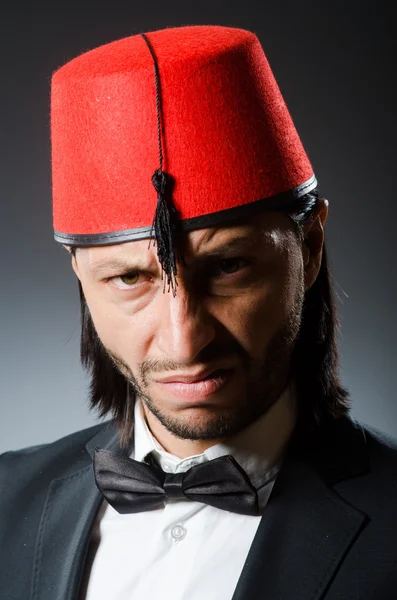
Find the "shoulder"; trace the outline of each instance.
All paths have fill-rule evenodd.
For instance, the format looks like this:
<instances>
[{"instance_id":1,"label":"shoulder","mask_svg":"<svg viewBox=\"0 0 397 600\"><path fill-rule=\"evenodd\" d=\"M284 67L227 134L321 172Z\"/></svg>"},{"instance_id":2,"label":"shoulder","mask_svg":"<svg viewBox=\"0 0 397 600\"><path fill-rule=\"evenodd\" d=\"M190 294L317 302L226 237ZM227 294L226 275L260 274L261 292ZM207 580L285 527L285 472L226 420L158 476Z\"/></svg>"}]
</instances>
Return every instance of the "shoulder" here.
<instances>
[{"instance_id":1,"label":"shoulder","mask_svg":"<svg viewBox=\"0 0 397 600\"><path fill-rule=\"evenodd\" d=\"M330 444L337 454L347 459L353 455L367 454L371 459L375 459L386 463L395 464L397 460L397 437L382 431L371 425L365 423L357 419L348 413L335 421L325 430L319 430L319 434L317 440L320 446L324 444Z\"/></svg>"},{"instance_id":2,"label":"shoulder","mask_svg":"<svg viewBox=\"0 0 397 600\"><path fill-rule=\"evenodd\" d=\"M359 420L348 414L340 423L340 426L336 428L335 433L338 439L339 453L347 461L351 459L355 462L360 462L360 457L367 459L369 472L376 473L396 472L397 462L397 438L393 436Z\"/></svg>"},{"instance_id":3,"label":"shoulder","mask_svg":"<svg viewBox=\"0 0 397 600\"><path fill-rule=\"evenodd\" d=\"M346 465L345 476L338 481L334 489L347 499L350 503L359 508L377 522L387 518L394 522L396 518L395 507L397 503L397 439L393 436L381 431L374 427L349 417L347 421L346 434L346 443L341 446L340 461Z\"/></svg>"},{"instance_id":4,"label":"shoulder","mask_svg":"<svg viewBox=\"0 0 397 600\"><path fill-rule=\"evenodd\" d=\"M381 450L379 451L384 452L389 456L397 461L397 437L390 434L384 432L378 429L371 425L360 422L353 419L351 420L355 421L362 428L366 435L367 443L371 445L375 450Z\"/></svg>"},{"instance_id":5,"label":"shoulder","mask_svg":"<svg viewBox=\"0 0 397 600\"><path fill-rule=\"evenodd\" d=\"M20 458L27 457L31 455L39 455L48 451L57 452L77 447L82 445L84 446L87 442L90 439L103 429L109 423L104 423L87 428L67 435L52 442L23 448L18 450L5 452L0 457L0 461L7 459L13 459L17 460Z\"/></svg>"},{"instance_id":6,"label":"shoulder","mask_svg":"<svg viewBox=\"0 0 397 600\"><path fill-rule=\"evenodd\" d=\"M89 457L86 447L87 443L101 433L108 432L109 436L114 435L115 430L111 421L72 433L53 442L25 448L15 451L10 451L0 455L0 487L2 487L2 481L12 475L13 481L17 481L21 484L28 479L40 476L45 476L51 478L64 474L65 470L84 468Z\"/></svg>"},{"instance_id":7,"label":"shoulder","mask_svg":"<svg viewBox=\"0 0 397 600\"><path fill-rule=\"evenodd\" d=\"M366 444L369 454L372 471L377 471L393 473L394 482L397 483L397 479L396 475L397 471L397 438L370 425L362 423L357 423L361 427L365 438Z\"/></svg>"},{"instance_id":8,"label":"shoulder","mask_svg":"<svg viewBox=\"0 0 397 600\"><path fill-rule=\"evenodd\" d=\"M308 436L303 445L303 459L311 464L328 484L332 486L337 485L338 489L346 488L359 489L368 496L375 497L374 489L386 496L397 494L397 439L393 436L358 420L350 414L345 414L337 419L328 421Z\"/></svg>"}]
</instances>

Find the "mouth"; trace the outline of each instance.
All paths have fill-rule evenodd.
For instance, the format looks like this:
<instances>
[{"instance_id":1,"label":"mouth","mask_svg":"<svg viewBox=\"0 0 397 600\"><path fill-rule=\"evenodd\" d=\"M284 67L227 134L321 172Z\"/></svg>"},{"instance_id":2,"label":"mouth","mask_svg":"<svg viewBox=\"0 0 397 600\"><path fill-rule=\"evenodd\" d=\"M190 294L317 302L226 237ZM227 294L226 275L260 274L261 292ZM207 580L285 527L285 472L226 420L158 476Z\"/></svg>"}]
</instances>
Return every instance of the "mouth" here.
<instances>
[{"instance_id":1,"label":"mouth","mask_svg":"<svg viewBox=\"0 0 397 600\"><path fill-rule=\"evenodd\" d=\"M231 379L234 373L234 369L228 369L222 368L220 369L203 371L195 375L172 375L166 378L160 380L156 380L156 383L161 386L163 390L176 397L187 400L196 400L205 399L209 396L221 390Z\"/></svg>"}]
</instances>

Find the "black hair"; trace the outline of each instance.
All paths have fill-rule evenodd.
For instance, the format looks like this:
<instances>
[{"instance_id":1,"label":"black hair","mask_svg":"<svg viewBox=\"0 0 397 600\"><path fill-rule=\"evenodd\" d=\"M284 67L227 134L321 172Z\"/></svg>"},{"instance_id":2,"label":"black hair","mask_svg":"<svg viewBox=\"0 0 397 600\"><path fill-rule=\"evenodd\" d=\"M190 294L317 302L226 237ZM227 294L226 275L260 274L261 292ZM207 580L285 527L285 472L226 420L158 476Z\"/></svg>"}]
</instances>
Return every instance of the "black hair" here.
<instances>
[{"instance_id":1,"label":"black hair","mask_svg":"<svg viewBox=\"0 0 397 600\"><path fill-rule=\"evenodd\" d=\"M320 269L315 282L305 294L300 331L292 354L291 373L296 385L298 404L298 420L296 431L303 436L308 432L315 430L327 420L337 418L349 411L348 393L341 385L338 377L339 365L339 355L337 337L339 325L332 286L326 248L324 243ZM131 441L133 422L134 390L125 377L119 371L107 353L97 334L86 303L82 289L79 282L81 309L81 362L91 376L90 389L90 406L98 411L100 417L112 415L119 430L121 446L127 447ZM282 210L293 220L298 237L303 240L303 226L312 215L318 200L318 192L314 190L304 196L290 207Z\"/></svg>"},{"instance_id":2,"label":"black hair","mask_svg":"<svg viewBox=\"0 0 397 600\"><path fill-rule=\"evenodd\" d=\"M350 408L348 391L341 385L339 378L339 350L338 345L339 323L326 245L324 242L320 268L315 282L305 293L300 331L292 354L291 370L296 386L298 402L298 420L295 432L295 442L305 444L305 437L331 420L336 419L347 413ZM303 227L313 214L319 197L316 189L299 200L287 213L295 224L299 238L303 241Z\"/></svg>"}]
</instances>

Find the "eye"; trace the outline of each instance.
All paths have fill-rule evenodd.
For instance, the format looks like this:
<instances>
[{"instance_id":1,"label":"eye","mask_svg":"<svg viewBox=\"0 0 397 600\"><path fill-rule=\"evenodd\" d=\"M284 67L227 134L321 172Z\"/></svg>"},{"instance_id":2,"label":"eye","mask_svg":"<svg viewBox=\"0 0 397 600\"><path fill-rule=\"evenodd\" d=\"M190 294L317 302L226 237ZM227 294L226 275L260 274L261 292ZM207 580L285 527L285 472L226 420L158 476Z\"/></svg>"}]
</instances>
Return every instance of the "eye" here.
<instances>
[{"instance_id":1,"label":"eye","mask_svg":"<svg viewBox=\"0 0 397 600\"><path fill-rule=\"evenodd\" d=\"M108 279L109 283L115 287L122 290L127 290L132 288L136 286L140 280L141 274L138 272L129 272L118 276L112 277Z\"/></svg>"},{"instance_id":2,"label":"eye","mask_svg":"<svg viewBox=\"0 0 397 600\"><path fill-rule=\"evenodd\" d=\"M215 275L220 275L224 274L229 275L236 273L247 265L247 261L239 257L235 257L237 258L224 259L219 262L214 268Z\"/></svg>"},{"instance_id":3,"label":"eye","mask_svg":"<svg viewBox=\"0 0 397 600\"><path fill-rule=\"evenodd\" d=\"M129 285L127 286L136 284L139 278L139 273L126 273L126 274L119 276L119 278L124 284Z\"/></svg>"}]
</instances>

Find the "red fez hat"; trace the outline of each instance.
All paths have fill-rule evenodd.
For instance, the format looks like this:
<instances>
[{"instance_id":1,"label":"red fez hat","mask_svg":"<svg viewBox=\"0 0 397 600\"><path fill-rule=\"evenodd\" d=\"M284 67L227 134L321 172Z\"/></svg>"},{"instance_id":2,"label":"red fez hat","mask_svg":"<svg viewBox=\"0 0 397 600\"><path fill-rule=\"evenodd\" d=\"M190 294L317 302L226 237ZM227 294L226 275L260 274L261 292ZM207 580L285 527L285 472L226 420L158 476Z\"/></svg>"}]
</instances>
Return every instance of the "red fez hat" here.
<instances>
[{"instance_id":1,"label":"red fez hat","mask_svg":"<svg viewBox=\"0 0 397 600\"><path fill-rule=\"evenodd\" d=\"M153 222L166 182L171 203L182 229L188 230L215 225L237 217L290 205L317 186L313 171L258 39L253 33L241 29L216 26L190 26L163 30L121 39L83 54L59 69L53 76L51 106L54 238L63 244L79 246L103 245L153 237ZM169 174L168 182L160 180L163 173Z\"/></svg>"}]
</instances>

